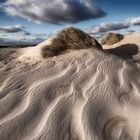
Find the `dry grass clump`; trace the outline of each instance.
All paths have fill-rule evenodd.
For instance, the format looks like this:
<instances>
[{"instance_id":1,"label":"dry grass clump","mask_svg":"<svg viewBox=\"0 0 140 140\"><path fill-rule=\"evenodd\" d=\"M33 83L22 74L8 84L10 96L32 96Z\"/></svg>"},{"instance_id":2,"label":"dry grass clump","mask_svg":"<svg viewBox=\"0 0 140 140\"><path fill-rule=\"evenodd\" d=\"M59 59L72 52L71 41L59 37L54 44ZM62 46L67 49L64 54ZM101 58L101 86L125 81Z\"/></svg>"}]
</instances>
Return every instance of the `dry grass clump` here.
<instances>
[{"instance_id":1,"label":"dry grass clump","mask_svg":"<svg viewBox=\"0 0 140 140\"><path fill-rule=\"evenodd\" d=\"M62 53L68 49L83 49L90 48L94 47L102 49L101 45L92 37L88 34L84 32L79 29L71 27L69 28L67 28L58 33L55 38L53 38L50 45L45 46L42 50L42 54L43 58L45 58L57 55Z\"/></svg>"},{"instance_id":2,"label":"dry grass clump","mask_svg":"<svg viewBox=\"0 0 140 140\"><path fill-rule=\"evenodd\" d=\"M124 36L120 34L116 33L108 33L106 36L101 39L101 44L104 45L112 45L119 42L120 41L124 38Z\"/></svg>"}]
</instances>

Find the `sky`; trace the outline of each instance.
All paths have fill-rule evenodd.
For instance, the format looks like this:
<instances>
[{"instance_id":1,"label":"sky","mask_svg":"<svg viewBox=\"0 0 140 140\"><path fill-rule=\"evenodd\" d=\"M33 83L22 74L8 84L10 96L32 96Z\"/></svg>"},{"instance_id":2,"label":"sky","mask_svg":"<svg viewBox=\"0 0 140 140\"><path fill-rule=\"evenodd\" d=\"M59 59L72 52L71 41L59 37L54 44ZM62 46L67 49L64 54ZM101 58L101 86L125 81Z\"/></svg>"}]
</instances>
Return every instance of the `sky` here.
<instances>
[{"instance_id":1,"label":"sky","mask_svg":"<svg viewBox=\"0 0 140 140\"><path fill-rule=\"evenodd\" d=\"M0 45L8 45L19 44L23 45L30 44L37 44L41 42L66 27L73 26L81 29L90 34L96 38L100 38L100 37L108 32L113 32L111 31L119 32L123 34L131 33L136 31L140 31L140 0L0 0Z\"/></svg>"}]
</instances>

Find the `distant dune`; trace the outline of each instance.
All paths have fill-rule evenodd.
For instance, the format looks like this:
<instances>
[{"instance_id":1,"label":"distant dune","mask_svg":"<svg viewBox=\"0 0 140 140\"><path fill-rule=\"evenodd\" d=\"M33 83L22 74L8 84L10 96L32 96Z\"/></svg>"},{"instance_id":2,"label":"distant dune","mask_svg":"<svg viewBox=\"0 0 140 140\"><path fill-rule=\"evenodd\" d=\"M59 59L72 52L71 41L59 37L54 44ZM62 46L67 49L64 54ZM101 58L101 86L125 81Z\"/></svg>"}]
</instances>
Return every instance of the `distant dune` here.
<instances>
[{"instance_id":1,"label":"distant dune","mask_svg":"<svg viewBox=\"0 0 140 140\"><path fill-rule=\"evenodd\" d=\"M125 36L124 39L123 39L119 42L113 45L104 45L102 46L106 49L110 48L114 48L125 44L134 44L138 46L139 48L140 46L140 32L135 32L137 33L133 33Z\"/></svg>"},{"instance_id":2,"label":"distant dune","mask_svg":"<svg viewBox=\"0 0 140 140\"><path fill-rule=\"evenodd\" d=\"M107 33L102 39L101 37L101 41L100 39L102 45L112 45L121 41L124 37L122 34L114 33L115 32L111 32Z\"/></svg>"},{"instance_id":3,"label":"distant dune","mask_svg":"<svg viewBox=\"0 0 140 140\"><path fill-rule=\"evenodd\" d=\"M109 53L112 53L117 55L123 58L132 59L135 61L140 61L140 32L136 32L138 33L133 33L129 35L127 35L119 42L113 45L103 45L103 47L106 51L107 49Z\"/></svg>"},{"instance_id":4,"label":"distant dune","mask_svg":"<svg viewBox=\"0 0 140 140\"><path fill-rule=\"evenodd\" d=\"M52 39L50 39L34 47L14 49L9 49L1 48L0 51L0 140L140 140L140 73L139 64L120 57L111 51L102 50L98 47L79 49L78 50L70 49L56 56L45 59L42 57L41 52L43 47L51 43ZM134 44L140 48L140 33L127 36L120 42L112 46L102 46L105 48L115 48L125 44Z\"/></svg>"}]
</instances>

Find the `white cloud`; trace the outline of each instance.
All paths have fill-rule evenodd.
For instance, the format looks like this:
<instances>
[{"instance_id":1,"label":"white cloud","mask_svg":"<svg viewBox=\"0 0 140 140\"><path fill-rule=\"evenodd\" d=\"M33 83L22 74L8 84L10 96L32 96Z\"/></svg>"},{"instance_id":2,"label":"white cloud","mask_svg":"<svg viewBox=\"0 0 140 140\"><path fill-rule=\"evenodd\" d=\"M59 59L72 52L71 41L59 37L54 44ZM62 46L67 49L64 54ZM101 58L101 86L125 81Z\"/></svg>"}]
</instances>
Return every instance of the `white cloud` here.
<instances>
[{"instance_id":1,"label":"white cloud","mask_svg":"<svg viewBox=\"0 0 140 140\"><path fill-rule=\"evenodd\" d=\"M25 30L25 27L20 25L13 25L11 26L0 26L0 46L3 45L5 46L6 44L6 46L11 45L30 45L37 44L44 40L43 37L45 38L45 35L48 36L45 34L41 34L43 33L37 34L32 34Z\"/></svg>"},{"instance_id":2,"label":"white cloud","mask_svg":"<svg viewBox=\"0 0 140 140\"><path fill-rule=\"evenodd\" d=\"M135 17L131 18L128 18L127 22L132 25L140 25L140 17Z\"/></svg>"},{"instance_id":3,"label":"white cloud","mask_svg":"<svg viewBox=\"0 0 140 140\"><path fill-rule=\"evenodd\" d=\"M105 15L105 13L95 4L94 0L7 0L2 6L4 10L8 15L15 16L19 16L29 20L33 21L37 23L52 23L56 24L67 23L75 23L83 20L101 17Z\"/></svg>"}]
</instances>

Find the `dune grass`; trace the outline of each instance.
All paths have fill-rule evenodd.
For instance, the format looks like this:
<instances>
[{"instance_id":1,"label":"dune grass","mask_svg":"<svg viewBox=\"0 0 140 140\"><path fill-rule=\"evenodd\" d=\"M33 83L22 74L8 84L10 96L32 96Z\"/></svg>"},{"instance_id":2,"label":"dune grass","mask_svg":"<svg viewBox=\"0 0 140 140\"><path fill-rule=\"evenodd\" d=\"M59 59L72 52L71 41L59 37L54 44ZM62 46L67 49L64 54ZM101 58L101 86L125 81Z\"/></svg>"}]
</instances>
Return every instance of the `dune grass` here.
<instances>
[{"instance_id":1,"label":"dune grass","mask_svg":"<svg viewBox=\"0 0 140 140\"><path fill-rule=\"evenodd\" d=\"M45 58L54 56L62 53L68 49L83 49L95 47L101 49L102 49L101 45L92 37L88 34L79 29L71 27L69 28L67 28L61 31L57 34L55 38L53 38L51 44L47 45L43 48L42 49L42 57Z\"/></svg>"},{"instance_id":2,"label":"dune grass","mask_svg":"<svg viewBox=\"0 0 140 140\"><path fill-rule=\"evenodd\" d=\"M101 39L101 44L104 45L112 45L119 42L120 41L124 38L124 36L120 34L116 33L113 33L111 32L109 33L104 37Z\"/></svg>"}]
</instances>

